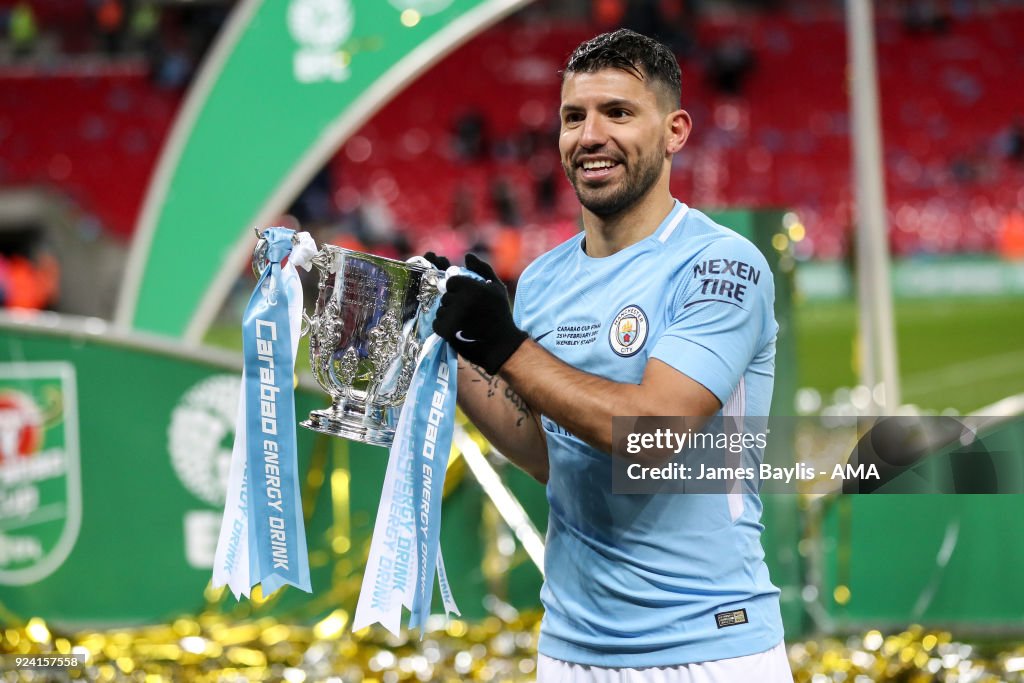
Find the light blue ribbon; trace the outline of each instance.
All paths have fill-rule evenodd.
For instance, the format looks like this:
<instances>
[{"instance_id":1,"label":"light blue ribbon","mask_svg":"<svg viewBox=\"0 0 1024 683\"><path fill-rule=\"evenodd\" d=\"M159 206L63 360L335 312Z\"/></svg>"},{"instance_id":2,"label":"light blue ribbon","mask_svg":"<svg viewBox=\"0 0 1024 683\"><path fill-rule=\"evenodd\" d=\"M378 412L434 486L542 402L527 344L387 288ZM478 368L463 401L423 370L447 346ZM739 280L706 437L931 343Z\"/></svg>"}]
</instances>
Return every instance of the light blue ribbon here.
<instances>
[{"instance_id":1,"label":"light blue ribbon","mask_svg":"<svg viewBox=\"0 0 1024 683\"><path fill-rule=\"evenodd\" d=\"M288 583L311 593L306 541L298 475L293 379L294 369L287 289L282 280L281 262L290 254L294 231L282 228L270 228L263 235L268 242L267 263L243 317L243 344L246 380L245 394L246 408L247 464L250 580L252 584L261 583L263 596L267 596Z\"/></svg>"},{"instance_id":2,"label":"light blue ribbon","mask_svg":"<svg viewBox=\"0 0 1024 683\"><path fill-rule=\"evenodd\" d=\"M414 488L414 509L416 517L417 575L409 628L420 627L422 639L431 607L435 572L437 577L445 613L460 614L451 590L440 551L440 533L443 490L454 430L457 388L457 354L448 343L439 339L420 359L417 374L424 379L412 387L405 406L414 410L410 427L414 460L414 478L419 485ZM422 327L430 331L436 310L436 303ZM463 268L457 274L482 280L480 276ZM449 277L455 271L448 270Z\"/></svg>"},{"instance_id":3,"label":"light blue ribbon","mask_svg":"<svg viewBox=\"0 0 1024 683\"><path fill-rule=\"evenodd\" d=\"M413 410L411 429L415 482L413 499L416 527L417 574L412 611L409 624L410 628L420 628L423 633L431 605L440 544L441 507L445 477L450 451L455 419L457 384L457 355L447 342L439 341L422 358L420 365L423 381L418 385L411 405ZM451 595L450 588L443 584L441 593ZM439 576L445 580L443 572Z\"/></svg>"},{"instance_id":4,"label":"light blue ribbon","mask_svg":"<svg viewBox=\"0 0 1024 683\"><path fill-rule=\"evenodd\" d=\"M353 629L358 630L378 622L397 636L401 628L402 606L410 607L409 628L420 628L421 638L425 635L432 599L436 574L445 613L460 615L447 578L440 548L441 509L444 484L455 424L457 384L457 354L444 340L431 332L437 301L418 321L417 339L422 348L401 413L391 451L375 525L367 564L353 621ZM468 272L456 269L447 272L478 277ZM411 564L415 566L415 572L406 570Z\"/></svg>"}]
</instances>

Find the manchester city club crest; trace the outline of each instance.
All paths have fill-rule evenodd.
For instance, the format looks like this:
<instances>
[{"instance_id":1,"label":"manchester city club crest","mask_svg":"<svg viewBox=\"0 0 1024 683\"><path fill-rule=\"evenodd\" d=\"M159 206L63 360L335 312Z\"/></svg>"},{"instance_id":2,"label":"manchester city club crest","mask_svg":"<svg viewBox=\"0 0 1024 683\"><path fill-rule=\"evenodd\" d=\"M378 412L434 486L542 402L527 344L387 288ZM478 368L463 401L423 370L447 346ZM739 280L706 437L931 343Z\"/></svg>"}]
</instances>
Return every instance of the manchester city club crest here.
<instances>
[{"instance_id":1,"label":"manchester city club crest","mask_svg":"<svg viewBox=\"0 0 1024 683\"><path fill-rule=\"evenodd\" d=\"M616 315L610 327L609 334L609 342L612 349L616 354L625 357L634 355L642 348L646 340L648 331L648 320L642 309L637 306L631 305L624 308Z\"/></svg>"}]
</instances>

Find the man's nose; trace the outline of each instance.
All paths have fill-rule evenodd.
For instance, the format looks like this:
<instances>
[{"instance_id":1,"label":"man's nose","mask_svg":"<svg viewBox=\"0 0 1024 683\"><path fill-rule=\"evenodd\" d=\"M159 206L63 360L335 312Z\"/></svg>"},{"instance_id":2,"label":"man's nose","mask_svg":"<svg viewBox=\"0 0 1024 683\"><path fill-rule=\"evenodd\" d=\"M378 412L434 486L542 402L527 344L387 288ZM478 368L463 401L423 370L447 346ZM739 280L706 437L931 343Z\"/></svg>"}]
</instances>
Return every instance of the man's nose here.
<instances>
[{"instance_id":1,"label":"man's nose","mask_svg":"<svg viewBox=\"0 0 1024 683\"><path fill-rule=\"evenodd\" d=\"M607 133L599 115L588 115L583 122L580 140L580 145L587 148L594 148L603 146L607 140Z\"/></svg>"}]
</instances>

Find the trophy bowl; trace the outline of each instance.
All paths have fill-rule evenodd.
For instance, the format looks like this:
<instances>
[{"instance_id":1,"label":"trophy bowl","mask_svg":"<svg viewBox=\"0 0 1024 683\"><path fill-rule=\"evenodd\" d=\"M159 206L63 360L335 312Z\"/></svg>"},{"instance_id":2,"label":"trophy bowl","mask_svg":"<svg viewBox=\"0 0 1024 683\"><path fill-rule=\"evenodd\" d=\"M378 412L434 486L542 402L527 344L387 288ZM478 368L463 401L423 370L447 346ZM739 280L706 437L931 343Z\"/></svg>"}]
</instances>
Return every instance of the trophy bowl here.
<instances>
[{"instance_id":1,"label":"trophy bowl","mask_svg":"<svg viewBox=\"0 0 1024 683\"><path fill-rule=\"evenodd\" d=\"M392 443L400 410L406 396L423 342L432 332L425 320L438 298L438 283L444 274L428 265L398 261L326 244L312 261L319 271L319 287L315 310L309 325L311 369L318 383L333 399L328 409L312 411L302 426L323 433L387 447Z\"/></svg>"}]
</instances>

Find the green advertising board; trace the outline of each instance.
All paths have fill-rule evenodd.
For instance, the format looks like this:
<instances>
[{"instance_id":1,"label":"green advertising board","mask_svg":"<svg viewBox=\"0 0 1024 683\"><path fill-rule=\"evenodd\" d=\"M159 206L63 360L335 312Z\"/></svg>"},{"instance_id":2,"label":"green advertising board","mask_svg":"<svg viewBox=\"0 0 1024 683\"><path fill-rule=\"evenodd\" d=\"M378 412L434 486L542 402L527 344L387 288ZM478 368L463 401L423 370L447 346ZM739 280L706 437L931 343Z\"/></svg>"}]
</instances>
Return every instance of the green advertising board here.
<instances>
[{"instance_id":1,"label":"green advertising board","mask_svg":"<svg viewBox=\"0 0 1024 683\"><path fill-rule=\"evenodd\" d=\"M954 630L959 634L1018 635L1024 631L1024 586L1019 579L1024 557L1019 521L1024 515L1024 496L1011 494L882 494L850 495L822 499L808 510L809 583L813 586L820 627L830 631L899 628L910 622ZM1014 465L1008 473L1015 479L1004 488L1019 491L1021 457L1024 452L1024 420L1018 415L978 431L972 450L987 451L997 461ZM942 461L962 445L955 443L931 455L927 460ZM974 472L985 466L978 454L965 464Z\"/></svg>"},{"instance_id":2,"label":"green advertising board","mask_svg":"<svg viewBox=\"0 0 1024 683\"><path fill-rule=\"evenodd\" d=\"M243 618L268 614L305 622L339 608L354 608L384 477L386 450L297 429L313 595L285 587L266 603L236 602L227 591L212 593L208 588L223 506L240 382L241 356L207 348L187 350L156 337L114 334L104 323L44 314L29 322L0 315L0 612L6 620L38 616L63 627L99 627L157 623L212 610ZM484 596L495 593L525 607L536 605L541 577L520 548L507 562L511 574L498 577L484 565L499 521L475 480L457 458L445 486L442 543L456 599L468 619L486 616ZM543 488L512 474L511 485L536 525L545 526ZM295 395L298 416L325 406L327 397L304 380Z\"/></svg>"}]
</instances>

